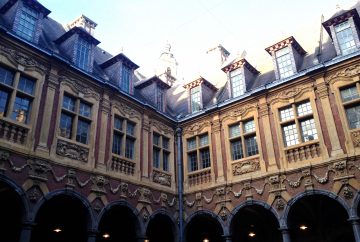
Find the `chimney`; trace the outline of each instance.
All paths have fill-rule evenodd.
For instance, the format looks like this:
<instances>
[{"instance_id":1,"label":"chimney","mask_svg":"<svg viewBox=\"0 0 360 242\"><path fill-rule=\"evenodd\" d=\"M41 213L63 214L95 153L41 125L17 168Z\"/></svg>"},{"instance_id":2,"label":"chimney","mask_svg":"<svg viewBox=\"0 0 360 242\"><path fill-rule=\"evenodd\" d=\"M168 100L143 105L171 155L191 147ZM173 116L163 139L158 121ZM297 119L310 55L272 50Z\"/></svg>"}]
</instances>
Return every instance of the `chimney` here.
<instances>
[{"instance_id":1,"label":"chimney","mask_svg":"<svg viewBox=\"0 0 360 242\"><path fill-rule=\"evenodd\" d=\"M81 15L80 17L76 19L72 22L68 24L67 25L67 26L69 30L75 27L80 27L82 28L88 33L92 36L94 36L94 31L97 25L96 23L84 15Z\"/></svg>"}]
</instances>

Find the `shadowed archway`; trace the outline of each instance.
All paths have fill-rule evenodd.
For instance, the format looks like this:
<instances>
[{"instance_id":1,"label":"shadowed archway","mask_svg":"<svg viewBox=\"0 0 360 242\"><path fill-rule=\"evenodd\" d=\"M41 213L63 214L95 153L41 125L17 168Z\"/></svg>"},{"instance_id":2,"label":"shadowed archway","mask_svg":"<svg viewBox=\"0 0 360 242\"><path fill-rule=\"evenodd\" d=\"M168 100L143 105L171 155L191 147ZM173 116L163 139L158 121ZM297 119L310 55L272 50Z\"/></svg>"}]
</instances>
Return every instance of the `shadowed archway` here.
<instances>
[{"instance_id":1,"label":"shadowed archway","mask_svg":"<svg viewBox=\"0 0 360 242\"><path fill-rule=\"evenodd\" d=\"M150 220L147 227L146 234L149 241L154 242L164 242L162 241L170 242L174 242L176 241L175 236L177 235L175 226L176 226L173 221L167 214L163 213L158 213L153 216L150 217Z\"/></svg>"}]
</instances>

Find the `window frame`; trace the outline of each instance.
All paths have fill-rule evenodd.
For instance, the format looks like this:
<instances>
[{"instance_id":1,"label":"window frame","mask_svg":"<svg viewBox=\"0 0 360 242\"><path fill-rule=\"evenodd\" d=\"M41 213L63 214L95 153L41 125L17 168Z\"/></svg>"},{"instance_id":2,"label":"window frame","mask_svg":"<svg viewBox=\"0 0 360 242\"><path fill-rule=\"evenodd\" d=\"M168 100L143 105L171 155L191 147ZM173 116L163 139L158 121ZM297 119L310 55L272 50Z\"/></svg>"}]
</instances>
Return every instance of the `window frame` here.
<instances>
[{"instance_id":1,"label":"window frame","mask_svg":"<svg viewBox=\"0 0 360 242\"><path fill-rule=\"evenodd\" d=\"M360 126L352 128L348 116L347 110L355 107L359 107L360 109L360 83L358 82L356 82L351 84L339 87L338 91L339 93L339 97L342 108L346 122L346 127L347 125L348 130L352 131L360 129ZM342 96L342 90L345 90L350 88L354 87L355 87L357 91L357 97L352 98L349 100L344 100Z\"/></svg>"},{"instance_id":2,"label":"window frame","mask_svg":"<svg viewBox=\"0 0 360 242\"><path fill-rule=\"evenodd\" d=\"M344 21L333 26L334 30L335 39L336 37L338 47L340 51L341 55L346 55L355 52L357 49L354 31L350 22L350 19L348 19ZM343 38L342 38L344 33L349 34L349 30L351 33L352 40L346 42L342 42ZM341 48L346 44L348 44L349 42L353 42L351 46L352 47L346 48L347 49ZM348 24L348 26L339 30L338 27L342 28L344 24Z\"/></svg>"},{"instance_id":3,"label":"window frame","mask_svg":"<svg viewBox=\"0 0 360 242\"><path fill-rule=\"evenodd\" d=\"M211 139L210 132L203 132L203 133L195 135L196 136L189 137L185 139L186 145L187 172L189 173L202 171L207 169L211 169L213 165L212 162L213 162L211 150ZM204 166L202 158L203 158L202 154L204 154L201 152L207 152L207 154L209 161L208 160L209 165L205 167ZM194 154L196 154L196 164L194 167L197 169L192 169L192 165L190 157ZM196 146L193 148L189 148L188 143L189 140L194 140L195 138ZM202 136L207 136L207 140L208 140L207 144L205 144L201 145L201 137L204 137Z\"/></svg>"},{"instance_id":4,"label":"window frame","mask_svg":"<svg viewBox=\"0 0 360 242\"><path fill-rule=\"evenodd\" d=\"M153 169L161 170L162 171L166 172L170 172L170 153L171 155L170 146L170 138L166 136L155 131L153 131L152 134L152 165ZM158 152L159 156L158 164L156 166L154 158L155 150ZM154 137L157 136L159 140L158 141L160 142L156 143ZM167 163L165 166L165 156L167 156ZM165 148L165 144L164 140L167 140L167 145Z\"/></svg>"},{"instance_id":5,"label":"window frame","mask_svg":"<svg viewBox=\"0 0 360 242\"><path fill-rule=\"evenodd\" d=\"M36 33L38 29L39 21L41 18L41 13L26 4L24 4L18 9L17 18L18 18L15 22L14 28L14 32L19 36L24 39L33 42L36 38ZM29 28L30 25L32 29Z\"/></svg>"},{"instance_id":6,"label":"window frame","mask_svg":"<svg viewBox=\"0 0 360 242\"><path fill-rule=\"evenodd\" d=\"M124 65L122 65L121 70L120 85L119 85L121 90L127 93L131 94L132 92L132 69ZM126 79L124 78L127 77Z\"/></svg>"},{"instance_id":7,"label":"window frame","mask_svg":"<svg viewBox=\"0 0 360 242\"><path fill-rule=\"evenodd\" d=\"M277 71L279 75L279 79L284 79L294 75L296 72L293 68L294 63L293 54L291 48L293 47L289 46L285 46L285 47L275 51L274 55L276 63ZM285 66L279 66L285 62L287 62L290 61L290 64L288 64ZM287 53L281 53L285 51L286 49L287 51ZM288 57L287 59L283 59L287 56ZM287 70L285 71L284 71L286 67ZM278 56L279 52L281 54ZM287 68L291 67L288 70Z\"/></svg>"},{"instance_id":8,"label":"window frame","mask_svg":"<svg viewBox=\"0 0 360 242\"><path fill-rule=\"evenodd\" d=\"M232 70L229 72L229 76L231 88L231 94L232 98L234 98L243 95L246 91L246 87L244 75L243 70L243 68L239 68ZM238 85L235 86L235 81L238 81ZM237 72L240 72L235 75L232 75ZM235 91L235 88L239 89Z\"/></svg>"},{"instance_id":9,"label":"window frame","mask_svg":"<svg viewBox=\"0 0 360 242\"><path fill-rule=\"evenodd\" d=\"M77 44L76 48L75 63L77 67L86 71L89 71L90 69L90 65L92 48L92 44L83 38L79 36L78 37L77 41L76 46Z\"/></svg>"},{"instance_id":10,"label":"window frame","mask_svg":"<svg viewBox=\"0 0 360 242\"><path fill-rule=\"evenodd\" d=\"M193 113L201 111L202 107L202 90L201 85L194 87L189 90L190 100L190 107L191 113ZM200 97L196 97L196 100L194 100L194 94L196 94ZM196 93L193 93L193 90L197 89ZM194 103L198 104L195 107Z\"/></svg>"},{"instance_id":11,"label":"window frame","mask_svg":"<svg viewBox=\"0 0 360 242\"><path fill-rule=\"evenodd\" d=\"M138 126L137 123L117 113L114 113L112 120L112 130L111 151L110 149L111 155L135 162L136 158L136 146L137 138L136 138ZM116 147L116 149L121 151L118 153L114 152L114 138L117 134L120 138L120 147ZM116 125L116 120L121 120L121 125L120 130ZM130 143L128 142L131 142L131 147L129 147ZM132 127L131 129L128 127ZM131 153L128 152L131 151Z\"/></svg>"}]
</instances>

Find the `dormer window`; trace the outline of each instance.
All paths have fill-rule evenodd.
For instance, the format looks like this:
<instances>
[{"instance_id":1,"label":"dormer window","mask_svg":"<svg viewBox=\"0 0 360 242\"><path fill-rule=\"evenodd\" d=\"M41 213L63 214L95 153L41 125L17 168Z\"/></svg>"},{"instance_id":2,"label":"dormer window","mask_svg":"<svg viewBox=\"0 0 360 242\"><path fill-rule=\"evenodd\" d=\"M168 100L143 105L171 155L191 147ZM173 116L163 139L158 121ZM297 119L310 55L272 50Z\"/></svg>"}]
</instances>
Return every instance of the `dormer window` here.
<instances>
[{"instance_id":1,"label":"dormer window","mask_svg":"<svg viewBox=\"0 0 360 242\"><path fill-rule=\"evenodd\" d=\"M200 86L196 86L198 87L195 87L190 90L191 108L191 112L193 113L201 110L201 90Z\"/></svg>"},{"instance_id":2,"label":"dormer window","mask_svg":"<svg viewBox=\"0 0 360 242\"><path fill-rule=\"evenodd\" d=\"M15 30L17 34L27 40L32 41L34 38L35 33L37 26L37 22L39 18L39 13L35 10L28 7L24 5L21 10L19 22Z\"/></svg>"},{"instance_id":3,"label":"dormer window","mask_svg":"<svg viewBox=\"0 0 360 242\"><path fill-rule=\"evenodd\" d=\"M130 93L131 81L131 71L128 67L124 66L122 68L121 82L120 85L121 90L123 90L125 92Z\"/></svg>"},{"instance_id":4,"label":"dormer window","mask_svg":"<svg viewBox=\"0 0 360 242\"><path fill-rule=\"evenodd\" d=\"M76 61L76 66L84 70L88 70L89 68L90 56L91 48L91 44L85 40L79 37L77 44Z\"/></svg>"},{"instance_id":5,"label":"dormer window","mask_svg":"<svg viewBox=\"0 0 360 242\"><path fill-rule=\"evenodd\" d=\"M245 87L244 83L243 76L242 72L240 68L239 68L230 72L231 88L232 92L232 96L235 97L242 95L245 91Z\"/></svg>"},{"instance_id":6,"label":"dormer window","mask_svg":"<svg viewBox=\"0 0 360 242\"><path fill-rule=\"evenodd\" d=\"M350 25L349 21L346 21L339 24L334 27L338 43L342 54L348 54L356 50L356 47L353 32Z\"/></svg>"},{"instance_id":7,"label":"dormer window","mask_svg":"<svg viewBox=\"0 0 360 242\"><path fill-rule=\"evenodd\" d=\"M337 55L346 55L351 53L357 50L360 46L358 31L357 29L360 27L360 18L358 13L355 8L350 10L345 11L345 10L339 12L323 23L324 27L332 39L336 50Z\"/></svg>"},{"instance_id":8,"label":"dormer window","mask_svg":"<svg viewBox=\"0 0 360 242\"><path fill-rule=\"evenodd\" d=\"M292 60L288 46L284 48L279 50L275 52L276 58L276 62L278 67L278 71L281 79L288 77L294 74L294 73L292 65Z\"/></svg>"},{"instance_id":9,"label":"dormer window","mask_svg":"<svg viewBox=\"0 0 360 242\"><path fill-rule=\"evenodd\" d=\"M291 36L265 49L272 57L274 65L274 69L275 75L277 80L287 78L297 73L303 61L303 57L306 53L304 49L298 43L293 36Z\"/></svg>"}]
</instances>

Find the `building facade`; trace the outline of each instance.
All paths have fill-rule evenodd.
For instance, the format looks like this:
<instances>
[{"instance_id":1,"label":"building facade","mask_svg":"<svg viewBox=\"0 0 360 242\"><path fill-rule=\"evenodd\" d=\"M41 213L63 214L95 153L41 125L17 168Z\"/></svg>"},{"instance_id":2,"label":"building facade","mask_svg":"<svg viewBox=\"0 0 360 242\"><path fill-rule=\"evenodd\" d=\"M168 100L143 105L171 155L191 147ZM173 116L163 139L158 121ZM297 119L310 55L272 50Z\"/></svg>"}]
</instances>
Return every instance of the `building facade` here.
<instances>
[{"instance_id":1,"label":"building facade","mask_svg":"<svg viewBox=\"0 0 360 242\"><path fill-rule=\"evenodd\" d=\"M292 35L266 49L275 66L272 71L263 73L255 68L243 57L231 58L229 53L221 44L210 51L219 53L221 64L217 78L224 77L222 84L214 86L214 81L201 76L183 84L177 78L177 63L168 44L161 57L168 65L160 64L161 69L154 77L146 78L137 71L138 66L123 53L114 56L96 46L100 43L94 36L95 22L84 15L64 27L48 16L51 11L36 0L0 0L0 240L6 242L85 241L117 241L230 242L255 241L288 242L293 241L360 242L360 47L359 34L360 20L357 5L349 10L341 10L322 24L323 32L314 53L307 53Z\"/></svg>"}]
</instances>

